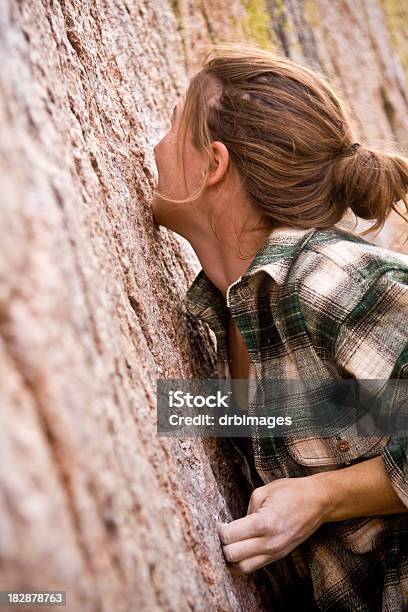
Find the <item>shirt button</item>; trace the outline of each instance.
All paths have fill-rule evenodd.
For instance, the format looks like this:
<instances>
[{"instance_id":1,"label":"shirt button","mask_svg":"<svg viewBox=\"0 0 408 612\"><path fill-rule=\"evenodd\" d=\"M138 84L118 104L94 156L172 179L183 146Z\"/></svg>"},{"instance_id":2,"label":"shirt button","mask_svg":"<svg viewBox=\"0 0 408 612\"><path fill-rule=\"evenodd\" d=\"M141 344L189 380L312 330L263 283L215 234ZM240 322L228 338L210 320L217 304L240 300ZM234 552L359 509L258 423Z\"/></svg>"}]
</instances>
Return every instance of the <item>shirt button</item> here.
<instances>
[{"instance_id":1,"label":"shirt button","mask_svg":"<svg viewBox=\"0 0 408 612\"><path fill-rule=\"evenodd\" d=\"M349 450L350 448L349 442L346 440L340 440L338 441L337 442L337 447L339 451L345 452Z\"/></svg>"}]
</instances>

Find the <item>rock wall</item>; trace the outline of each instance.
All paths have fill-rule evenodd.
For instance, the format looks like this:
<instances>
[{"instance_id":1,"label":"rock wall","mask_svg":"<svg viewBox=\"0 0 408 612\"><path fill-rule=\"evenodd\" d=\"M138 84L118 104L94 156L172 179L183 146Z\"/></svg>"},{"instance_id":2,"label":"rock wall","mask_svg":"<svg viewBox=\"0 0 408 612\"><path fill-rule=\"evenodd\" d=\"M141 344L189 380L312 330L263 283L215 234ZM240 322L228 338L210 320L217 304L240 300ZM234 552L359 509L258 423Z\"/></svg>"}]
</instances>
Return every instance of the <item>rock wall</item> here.
<instances>
[{"instance_id":1,"label":"rock wall","mask_svg":"<svg viewBox=\"0 0 408 612\"><path fill-rule=\"evenodd\" d=\"M263 570L244 578L232 578L226 568L215 532L215 521L236 519L246 513L249 490L232 462L226 441L158 438L155 434L156 378L206 377L214 372L214 339L207 327L186 317L184 293L200 267L188 243L154 224L149 206L154 170L152 148L166 126L169 112L199 64L201 48L212 41L244 38L276 46L332 76L355 107L356 130L366 141L403 141L407 127L406 68L393 46L402 32L376 0L356 2L247 1L149 0L6 0L0 4L0 171L1 175L0 324L1 425L0 430L0 581L3 590L67 590L67 609L75 611L192 610L273 610L272 572ZM396 228L390 224L378 239L390 245L396 243Z\"/></svg>"}]
</instances>

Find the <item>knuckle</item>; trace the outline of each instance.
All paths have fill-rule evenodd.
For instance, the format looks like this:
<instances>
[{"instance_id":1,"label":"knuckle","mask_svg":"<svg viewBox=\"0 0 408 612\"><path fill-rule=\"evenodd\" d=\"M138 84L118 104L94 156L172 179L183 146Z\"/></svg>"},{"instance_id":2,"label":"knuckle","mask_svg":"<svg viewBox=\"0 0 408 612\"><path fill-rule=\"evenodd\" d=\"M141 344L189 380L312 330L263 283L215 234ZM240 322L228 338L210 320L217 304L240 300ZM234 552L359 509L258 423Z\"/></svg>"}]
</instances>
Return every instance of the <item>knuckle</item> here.
<instances>
[{"instance_id":1,"label":"knuckle","mask_svg":"<svg viewBox=\"0 0 408 612\"><path fill-rule=\"evenodd\" d=\"M271 537L267 538L266 543L266 549L267 553L271 556L276 560L277 560L285 556L287 553L285 546L285 543L275 537Z\"/></svg>"},{"instance_id":2,"label":"knuckle","mask_svg":"<svg viewBox=\"0 0 408 612\"><path fill-rule=\"evenodd\" d=\"M277 549L276 540L272 537L268 537L265 542L265 552L268 554L274 555L277 553Z\"/></svg>"},{"instance_id":3,"label":"knuckle","mask_svg":"<svg viewBox=\"0 0 408 612\"><path fill-rule=\"evenodd\" d=\"M244 561L242 561L237 563L237 566L240 572L245 575L251 573L251 571L250 567L248 563Z\"/></svg>"},{"instance_id":4,"label":"knuckle","mask_svg":"<svg viewBox=\"0 0 408 612\"><path fill-rule=\"evenodd\" d=\"M250 499L250 501L251 503L256 505L260 500L260 491L259 493L258 489L254 489L251 494Z\"/></svg>"},{"instance_id":5,"label":"knuckle","mask_svg":"<svg viewBox=\"0 0 408 612\"><path fill-rule=\"evenodd\" d=\"M268 526L268 521L264 514L257 514L254 523L254 528L255 530L257 535L261 535L265 533L266 530L267 532Z\"/></svg>"},{"instance_id":6,"label":"knuckle","mask_svg":"<svg viewBox=\"0 0 408 612\"><path fill-rule=\"evenodd\" d=\"M235 562L236 560L237 555L234 552L227 548L224 548L224 555L227 561L230 562Z\"/></svg>"}]
</instances>

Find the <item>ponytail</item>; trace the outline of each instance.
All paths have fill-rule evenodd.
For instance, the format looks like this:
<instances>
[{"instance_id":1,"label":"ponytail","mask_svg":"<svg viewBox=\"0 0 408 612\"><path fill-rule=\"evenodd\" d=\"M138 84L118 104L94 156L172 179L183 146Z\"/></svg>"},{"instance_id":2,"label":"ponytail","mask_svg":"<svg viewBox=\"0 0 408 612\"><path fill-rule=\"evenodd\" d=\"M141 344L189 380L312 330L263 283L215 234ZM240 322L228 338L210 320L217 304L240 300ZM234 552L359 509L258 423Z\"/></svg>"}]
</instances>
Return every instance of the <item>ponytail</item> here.
<instances>
[{"instance_id":1,"label":"ponytail","mask_svg":"<svg viewBox=\"0 0 408 612\"><path fill-rule=\"evenodd\" d=\"M366 220L376 220L375 224L361 234L364 234L382 228L389 214L393 210L407 223L408 219L401 213L397 204L402 200L408 214L408 159L398 154L390 154L360 145L356 143L349 148L352 154L339 156L333 161L332 172L332 189L331 196L338 204L343 203L343 207L350 207L357 216Z\"/></svg>"}]
</instances>

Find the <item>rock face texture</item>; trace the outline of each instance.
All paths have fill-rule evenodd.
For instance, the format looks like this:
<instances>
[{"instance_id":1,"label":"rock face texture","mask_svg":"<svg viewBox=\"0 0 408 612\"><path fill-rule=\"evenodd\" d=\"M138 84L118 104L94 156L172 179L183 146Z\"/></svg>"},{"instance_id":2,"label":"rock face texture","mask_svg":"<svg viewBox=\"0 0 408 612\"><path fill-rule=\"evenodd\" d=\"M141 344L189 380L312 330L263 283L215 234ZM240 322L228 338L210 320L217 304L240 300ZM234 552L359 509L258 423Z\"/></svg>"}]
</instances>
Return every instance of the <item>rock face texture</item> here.
<instances>
[{"instance_id":1,"label":"rock face texture","mask_svg":"<svg viewBox=\"0 0 408 612\"><path fill-rule=\"evenodd\" d=\"M272 44L330 76L353 107L356 135L368 144L394 146L403 141L408 130L406 55L400 55L407 26L407 10L373 0L329 2L280 1L116 0L6 0L0 3L0 140L1 205L0 212L0 418L0 581L3 590L66 590L69 611L196 610L273 610L273 570L233 579L225 565L215 530L215 520L229 521L245 514L250 493L232 461L227 441L160 438L156 436L156 378L204 378L214 373L214 338L207 327L188 319L184 304L185 291L200 267L188 244L154 223L149 204L154 178L153 147L167 125L169 113L197 67L201 48L212 41L246 39ZM398 249L399 223L393 219L375 240Z\"/></svg>"}]
</instances>

